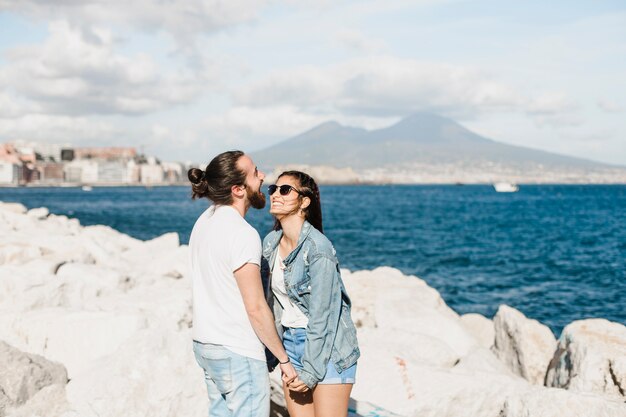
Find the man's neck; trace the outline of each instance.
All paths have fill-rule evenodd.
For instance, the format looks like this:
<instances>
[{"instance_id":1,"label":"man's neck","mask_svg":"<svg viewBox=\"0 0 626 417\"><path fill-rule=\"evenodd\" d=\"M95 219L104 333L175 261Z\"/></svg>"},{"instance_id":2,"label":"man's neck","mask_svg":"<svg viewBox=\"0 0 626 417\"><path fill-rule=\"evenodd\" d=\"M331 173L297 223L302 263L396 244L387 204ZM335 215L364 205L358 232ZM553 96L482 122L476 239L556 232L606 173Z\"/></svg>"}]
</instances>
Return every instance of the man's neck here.
<instances>
[{"instance_id":1,"label":"man's neck","mask_svg":"<svg viewBox=\"0 0 626 417\"><path fill-rule=\"evenodd\" d=\"M246 206L242 201L235 201L234 203L229 206L233 208L244 218L250 206Z\"/></svg>"}]
</instances>

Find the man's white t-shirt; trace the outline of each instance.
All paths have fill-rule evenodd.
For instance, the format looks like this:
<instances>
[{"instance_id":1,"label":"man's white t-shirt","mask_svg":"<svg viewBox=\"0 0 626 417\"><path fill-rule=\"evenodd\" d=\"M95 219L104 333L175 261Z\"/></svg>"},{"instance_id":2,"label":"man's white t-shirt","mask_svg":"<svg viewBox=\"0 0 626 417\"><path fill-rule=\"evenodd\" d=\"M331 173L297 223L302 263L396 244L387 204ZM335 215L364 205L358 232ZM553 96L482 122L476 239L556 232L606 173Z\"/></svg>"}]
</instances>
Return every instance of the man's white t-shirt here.
<instances>
[{"instance_id":1,"label":"man's white t-shirt","mask_svg":"<svg viewBox=\"0 0 626 417\"><path fill-rule=\"evenodd\" d=\"M196 221L190 237L191 267L193 290L193 339L199 342L217 344L243 356L265 361L264 347L252 328L234 275L235 271L247 263L260 265L261 257L261 241L258 233L232 206L210 206Z\"/></svg>"}]
</instances>

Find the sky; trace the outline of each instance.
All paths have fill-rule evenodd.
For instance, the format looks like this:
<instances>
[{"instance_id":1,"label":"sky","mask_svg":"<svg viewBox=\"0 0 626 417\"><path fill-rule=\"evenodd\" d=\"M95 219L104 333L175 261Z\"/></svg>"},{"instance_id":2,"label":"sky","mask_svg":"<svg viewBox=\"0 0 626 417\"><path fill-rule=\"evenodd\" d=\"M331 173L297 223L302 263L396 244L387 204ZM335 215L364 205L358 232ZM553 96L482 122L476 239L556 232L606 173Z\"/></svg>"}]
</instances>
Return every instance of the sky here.
<instances>
[{"instance_id":1,"label":"sky","mask_svg":"<svg viewBox=\"0 0 626 417\"><path fill-rule=\"evenodd\" d=\"M132 146L162 159L206 163L216 154L228 149L259 150L329 121L370 129L388 126L415 112L429 112L452 118L479 134L495 140L613 164L626 165L626 4L622 0L568 1L356 0L133 0L0 0L0 142L23 140L86 146Z\"/></svg>"}]
</instances>

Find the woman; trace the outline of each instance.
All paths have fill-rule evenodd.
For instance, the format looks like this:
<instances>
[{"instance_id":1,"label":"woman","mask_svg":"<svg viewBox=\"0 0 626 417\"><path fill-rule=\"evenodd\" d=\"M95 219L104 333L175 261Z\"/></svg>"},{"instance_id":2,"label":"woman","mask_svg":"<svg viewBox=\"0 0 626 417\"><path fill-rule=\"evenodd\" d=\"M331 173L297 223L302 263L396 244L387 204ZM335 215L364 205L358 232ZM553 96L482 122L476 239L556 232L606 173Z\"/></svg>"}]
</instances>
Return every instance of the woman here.
<instances>
[{"instance_id":1,"label":"woman","mask_svg":"<svg viewBox=\"0 0 626 417\"><path fill-rule=\"evenodd\" d=\"M340 275L338 262L332 244L323 234L321 206L318 186L310 175L297 171L282 172L275 184L269 186L271 206L270 212L275 218L274 230L263 240L263 256L267 263L273 308L277 329L282 336L285 349L299 376L295 381L282 381L288 410L291 417L347 416L349 397L355 380L356 362L360 354L357 342L355 327L350 316L350 301Z\"/></svg>"}]
</instances>

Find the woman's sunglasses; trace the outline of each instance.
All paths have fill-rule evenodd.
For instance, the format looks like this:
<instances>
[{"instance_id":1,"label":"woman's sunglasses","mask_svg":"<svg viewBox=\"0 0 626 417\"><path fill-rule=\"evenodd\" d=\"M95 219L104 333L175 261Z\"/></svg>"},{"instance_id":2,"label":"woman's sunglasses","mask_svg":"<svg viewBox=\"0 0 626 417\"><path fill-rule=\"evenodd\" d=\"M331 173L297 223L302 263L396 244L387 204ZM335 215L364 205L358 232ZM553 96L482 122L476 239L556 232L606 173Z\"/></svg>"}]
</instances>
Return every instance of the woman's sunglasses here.
<instances>
[{"instance_id":1,"label":"woman's sunglasses","mask_svg":"<svg viewBox=\"0 0 626 417\"><path fill-rule=\"evenodd\" d=\"M287 196L290 192L292 190L296 191L299 195L303 195L303 193L294 187L290 185L286 184L279 186L275 184L273 184L268 186L268 192L270 196L274 194L278 189L281 196Z\"/></svg>"}]
</instances>

